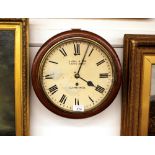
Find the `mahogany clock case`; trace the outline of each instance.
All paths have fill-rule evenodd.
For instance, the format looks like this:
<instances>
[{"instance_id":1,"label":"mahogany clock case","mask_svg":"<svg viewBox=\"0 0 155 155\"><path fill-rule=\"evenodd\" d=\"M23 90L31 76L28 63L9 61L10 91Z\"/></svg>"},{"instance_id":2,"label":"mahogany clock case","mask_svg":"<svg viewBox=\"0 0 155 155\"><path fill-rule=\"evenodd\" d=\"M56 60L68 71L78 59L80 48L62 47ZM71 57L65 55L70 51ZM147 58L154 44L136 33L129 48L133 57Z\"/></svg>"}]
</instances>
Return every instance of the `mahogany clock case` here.
<instances>
[{"instance_id":1,"label":"mahogany clock case","mask_svg":"<svg viewBox=\"0 0 155 155\"><path fill-rule=\"evenodd\" d=\"M56 35L45 42L39 50L33 62L32 69L32 84L35 92L37 96L43 105L48 109L58 115L69 118L86 118L94 115L102 111L110 105L116 96L119 90L121 83L122 78L121 65L118 57L115 51L112 47L106 40L94 33L78 29L71 29L73 30L66 31ZM110 93L103 102L103 103L100 104L93 109L87 111L81 112L69 112L62 109L58 107L49 100L44 92L44 91L41 84L39 76L39 72L40 64L44 56L50 48L56 44L57 43L61 41L69 38L73 38L74 37L80 37L91 40L96 42L105 48L108 52L114 64L115 72L115 79L113 83L113 87L111 89Z\"/></svg>"}]
</instances>

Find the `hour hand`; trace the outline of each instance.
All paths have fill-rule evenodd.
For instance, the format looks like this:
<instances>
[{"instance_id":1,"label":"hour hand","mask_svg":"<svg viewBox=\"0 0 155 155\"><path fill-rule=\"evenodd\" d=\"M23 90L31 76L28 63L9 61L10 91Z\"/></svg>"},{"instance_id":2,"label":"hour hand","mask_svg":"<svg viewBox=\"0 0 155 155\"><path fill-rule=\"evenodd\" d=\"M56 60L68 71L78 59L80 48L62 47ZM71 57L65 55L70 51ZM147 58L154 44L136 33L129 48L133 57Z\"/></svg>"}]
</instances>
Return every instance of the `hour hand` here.
<instances>
[{"instance_id":1,"label":"hour hand","mask_svg":"<svg viewBox=\"0 0 155 155\"><path fill-rule=\"evenodd\" d=\"M88 81L82 78L82 76L81 78L79 74L75 74L75 78L78 78L86 82L88 86L92 86L95 87L95 86L92 81Z\"/></svg>"},{"instance_id":2,"label":"hour hand","mask_svg":"<svg viewBox=\"0 0 155 155\"><path fill-rule=\"evenodd\" d=\"M91 81L87 81L87 85L90 86L94 86L93 82Z\"/></svg>"}]
</instances>

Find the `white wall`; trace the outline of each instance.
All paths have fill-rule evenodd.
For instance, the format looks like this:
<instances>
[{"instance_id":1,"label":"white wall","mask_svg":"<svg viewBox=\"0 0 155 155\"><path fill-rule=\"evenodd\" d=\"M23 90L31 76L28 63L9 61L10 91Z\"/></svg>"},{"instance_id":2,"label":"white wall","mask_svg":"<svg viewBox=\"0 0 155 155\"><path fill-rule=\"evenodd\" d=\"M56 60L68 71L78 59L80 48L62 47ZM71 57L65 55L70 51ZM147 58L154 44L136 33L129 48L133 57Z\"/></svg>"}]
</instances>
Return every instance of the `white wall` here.
<instances>
[{"instance_id":1,"label":"white wall","mask_svg":"<svg viewBox=\"0 0 155 155\"><path fill-rule=\"evenodd\" d=\"M30 19L30 59L31 65L36 54L41 45L47 40L54 35L63 31L68 30L72 28L82 28L80 29L91 31L98 34L107 40L115 49L120 59L121 63L123 62L123 38L124 34L155 34L155 19ZM56 115L51 112L44 107L37 98L35 94L31 84L30 107L30 135L49 135L54 136L56 131L66 131L67 134L79 132L83 135L89 130L88 134L94 131L98 131L98 135L120 135L121 111L121 90L114 101L107 109L100 113L95 116L85 119L79 119L77 120L64 118Z\"/></svg>"}]
</instances>

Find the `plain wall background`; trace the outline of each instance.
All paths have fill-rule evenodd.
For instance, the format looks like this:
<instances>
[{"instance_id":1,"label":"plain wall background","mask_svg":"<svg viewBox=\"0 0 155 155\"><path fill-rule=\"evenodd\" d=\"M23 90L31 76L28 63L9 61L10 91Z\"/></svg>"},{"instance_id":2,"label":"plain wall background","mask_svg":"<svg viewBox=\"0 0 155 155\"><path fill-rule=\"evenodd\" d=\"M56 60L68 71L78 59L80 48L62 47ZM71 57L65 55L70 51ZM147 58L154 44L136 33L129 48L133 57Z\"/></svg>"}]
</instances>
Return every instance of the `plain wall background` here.
<instances>
[{"instance_id":1,"label":"plain wall background","mask_svg":"<svg viewBox=\"0 0 155 155\"><path fill-rule=\"evenodd\" d=\"M123 62L123 38L124 34L155 34L155 19L30 19L30 70L34 58L38 50L44 42L54 35L63 31L69 30L73 28L82 28L80 29L91 31L101 36L109 42L113 46L117 53L120 59L121 63ZM120 135L121 113L121 88L118 94L114 101L107 109L100 113L95 116L89 118L76 120L74 119L70 119L64 118L55 114L51 112L42 105L36 96L31 85L30 100L30 135L54 135L56 131L65 131L66 134L80 132L82 133L88 130L93 132L98 130L98 134L107 135L111 136L114 135Z\"/></svg>"}]
</instances>

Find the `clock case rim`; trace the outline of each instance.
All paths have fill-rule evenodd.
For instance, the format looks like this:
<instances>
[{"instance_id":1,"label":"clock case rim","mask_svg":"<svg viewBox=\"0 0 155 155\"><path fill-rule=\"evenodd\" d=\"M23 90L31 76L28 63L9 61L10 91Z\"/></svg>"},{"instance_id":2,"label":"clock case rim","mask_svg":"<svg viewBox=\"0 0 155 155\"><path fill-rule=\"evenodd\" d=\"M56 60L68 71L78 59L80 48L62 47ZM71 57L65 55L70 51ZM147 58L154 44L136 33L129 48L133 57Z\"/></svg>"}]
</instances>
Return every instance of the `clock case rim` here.
<instances>
[{"instance_id":1,"label":"clock case rim","mask_svg":"<svg viewBox=\"0 0 155 155\"><path fill-rule=\"evenodd\" d=\"M104 98L105 99L102 99L100 103L89 109L86 109L85 112L95 108L97 106L99 106L99 104L102 104L109 94L110 94L112 86L113 86L115 75L116 74L115 71L113 61L107 50L102 46L93 40L87 39L89 38L77 37L71 37L73 38L68 38L61 41L55 44L55 45L48 49L48 50L44 56L43 57L40 63L39 72L39 77L42 85L43 91L44 91L46 95L49 99L51 101L49 96L48 95L45 91L45 88L43 87L43 83L42 79L43 80L41 76L42 76L43 72L42 69L46 60L47 57L48 59L48 56L51 52L52 50L58 47L60 47L58 46L62 44L61 43L63 44L64 42L64 44L71 41L82 41L86 42L90 44L94 44L95 45L104 51L106 56L107 56L109 60L112 67L112 72L114 73L112 81L112 84L108 92ZM74 112L67 109L64 109L66 111L72 112ZM58 106L61 110L62 109L64 108L62 108L59 106Z\"/></svg>"},{"instance_id":2,"label":"clock case rim","mask_svg":"<svg viewBox=\"0 0 155 155\"><path fill-rule=\"evenodd\" d=\"M32 73L31 71L32 78L32 82L33 88L38 98L43 105L49 110L61 116L69 118L77 118L75 119L81 118L85 118L98 114L109 106L115 98L118 93L122 80L122 71L120 62L118 57L115 51L111 45L104 39L96 34L95 34L91 32L78 29L71 29L73 30L66 31L58 34L54 36L45 42L41 47L35 57L32 66ZM49 99L46 95L42 87L42 86L39 75L40 63L41 63L43 58L46 54L50 48L59 42L66 39L72 38L74 37L81 37L87 39L89 39L98 43L106 49L110 56L115 66L111 66L114 68L115 72L115 77L113 82L113 86L111 89L109 94L103 102L97 106L92 109L82 112L73 112L67 111L62 109L57 106L51 101Z\"/></svg>"}]
</instances>

